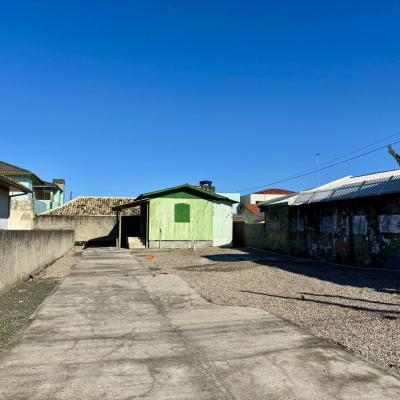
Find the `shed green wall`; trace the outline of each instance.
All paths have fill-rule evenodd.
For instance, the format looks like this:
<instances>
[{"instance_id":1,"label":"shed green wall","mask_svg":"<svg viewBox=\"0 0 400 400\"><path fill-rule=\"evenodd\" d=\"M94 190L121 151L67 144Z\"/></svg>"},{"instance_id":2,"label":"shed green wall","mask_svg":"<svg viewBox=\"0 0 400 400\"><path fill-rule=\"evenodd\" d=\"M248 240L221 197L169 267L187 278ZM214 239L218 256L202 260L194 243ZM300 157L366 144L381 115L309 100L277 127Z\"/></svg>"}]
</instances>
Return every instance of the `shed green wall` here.
<instances>
[{"instance_id":1,"label":"shed green wall","mask_svg":"<svg viewBox=\"0 0 400 400\"><path fill-rule=\"evenodd\" d=\"M200 199L170 198L163 197L150 199L149 240L160 240L160 225L161 227L161 240L213 240L213 202L208 200ZM190 205L190 222L186 223L178 222L174 222L174 209L176 203L184 203Z\"/></svg>"}]
</instances>

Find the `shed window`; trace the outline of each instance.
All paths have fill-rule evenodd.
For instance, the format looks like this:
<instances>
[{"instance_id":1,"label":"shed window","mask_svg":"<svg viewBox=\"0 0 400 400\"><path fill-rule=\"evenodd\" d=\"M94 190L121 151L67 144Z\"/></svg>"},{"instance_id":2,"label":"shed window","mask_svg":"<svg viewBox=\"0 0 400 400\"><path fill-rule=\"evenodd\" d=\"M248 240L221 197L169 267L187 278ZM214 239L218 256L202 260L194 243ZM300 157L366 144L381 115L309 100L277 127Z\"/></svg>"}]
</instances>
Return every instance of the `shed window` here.
<instances>
[{"instance_id":1,"label":"shed window","mask_svg":"<svg viewBox=\"0 0 400 400\"><path fill-rule=\"evenodd\" d=\"M181 203L177 203L179 204L175 204L175 222L190 222L190 206L189 204Z\"/></svg>"}]
</instances>

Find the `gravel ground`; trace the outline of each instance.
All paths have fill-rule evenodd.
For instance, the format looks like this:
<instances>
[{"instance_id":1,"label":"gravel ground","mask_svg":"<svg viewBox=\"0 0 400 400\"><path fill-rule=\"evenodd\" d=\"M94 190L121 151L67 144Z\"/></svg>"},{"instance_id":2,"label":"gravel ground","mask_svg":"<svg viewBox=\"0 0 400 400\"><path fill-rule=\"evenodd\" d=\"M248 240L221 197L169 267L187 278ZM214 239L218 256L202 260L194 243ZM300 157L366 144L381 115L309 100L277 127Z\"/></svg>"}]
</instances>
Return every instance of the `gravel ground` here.
<instances>
[{"instance_id":1,"label":"gravel ground","mask_svg":"<svg viewBox=\"0 0 400 400\"><path fill-rule=\"evenodd\" d=\"M41 273L33 278L20 284L16 287L0 296L0 351L6 346L20 329L27 324L31 315L52 291L61 279L79 259L82 253L78 247L71 250Z\"/></svg>"},{"instance_id":2,"label":"gravel ground","mask_svg":"<svg viewBox=\"0 0 400 400\"><path fill-rule=\"evenodd\" d=\"M333 341L396 373L400 373L400 271L355 268L309 260L298 259L273 253L250 249L234 249L207 248L198 250L174 250L162 252L144 251L134 254L155 273L173 273L182 277L206 298L214 303L261 308L283 317L313 333ZM155 256L153 260L147 258L148 253Z\"/></svg>"}]
</instances>

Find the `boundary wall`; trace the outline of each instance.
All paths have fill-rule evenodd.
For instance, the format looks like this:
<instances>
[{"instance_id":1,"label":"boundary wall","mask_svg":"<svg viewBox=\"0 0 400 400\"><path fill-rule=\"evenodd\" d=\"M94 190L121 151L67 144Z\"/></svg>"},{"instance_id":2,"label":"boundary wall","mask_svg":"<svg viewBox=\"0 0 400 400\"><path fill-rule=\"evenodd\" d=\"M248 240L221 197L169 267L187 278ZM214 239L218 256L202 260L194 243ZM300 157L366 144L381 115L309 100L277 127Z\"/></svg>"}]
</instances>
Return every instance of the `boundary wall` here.
<instances>
[{"instance_id":1,"label":"boundary wall","mask_svg":"<svg viewBox=\"0 0 400 400\"><path fill-rule=\"evenodd\" d=\"M36 215L33 221L33 228L36 230L46 230L50 229L65 230L75 230L74 240L77 245L88 244L105 244L114 246L116 239L116 228L117 220L116 216L79 216L53 215L49 215ZM122 239L121 243L126 244L126 237L130 237L139 236L139 230L140 216L122 216L122 229L121 233Z\"/></svg>"},{"instance_id":2,"label":"boundary wall","mask_svg":"<svg viewBox=\"0 0 400 400\"><path fill-rule=\"evenodd\" d=\"M266 222L265 243L266 249L289 255L343 264L380 267L392 269L400 269L400 202L398 193L367 197L290 206L284 203L266 206L265 211Z\"/></svg>"},{"instance_id":3,"label":"boundary wall","mask_svg":"<svg viewBox=\"0 0 400 400\"><path fill-rule=\"evenodd\" d=\"M70 230L59 231L55 230L37 231L39 230L0 230L0 295L31 276L36 274L64 255L69 250L74 246L74 232Z\"/></svg>"},{"instance_id":4,"label":"boundary wall","mask_svg":"<svg viewBox=\"0 0 400 400\"><path fill-rule=\"evenodd\" d=\"M265 223L253 223L233 222L233 247L251 247L263 250L265 249Z\"/></svg>"}]
</instances>

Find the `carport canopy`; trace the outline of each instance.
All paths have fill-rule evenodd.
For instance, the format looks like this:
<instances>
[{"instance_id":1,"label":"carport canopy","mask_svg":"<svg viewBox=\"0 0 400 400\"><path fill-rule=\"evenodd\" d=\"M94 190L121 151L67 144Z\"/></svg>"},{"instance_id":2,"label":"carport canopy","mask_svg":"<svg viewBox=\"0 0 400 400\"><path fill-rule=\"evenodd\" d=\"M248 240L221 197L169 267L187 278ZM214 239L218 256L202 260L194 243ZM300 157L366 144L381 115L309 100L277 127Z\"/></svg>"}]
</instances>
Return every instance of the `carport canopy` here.
<instances>
[{"instance_id":1,"label":"carport canopy","mask_svg":"<svg viewBox=\"0 0 400 400\"><path fill-rule=\"evenodd\" d=\"M116 246L117 248L121 248L121 210L126 209L149 203L150 199L146 198L144 199L137 200L133 202L127 203L113 207L112 210L117 212L117 229L118 237L116 241Z\"/></svg>"},{"instance_id":2,"label":"carport canopy","mask_svg":"<svg viewBox=\"0 0 400 400\"><path fill-rule=\"evenodd\" d=\"M144 204L148 203L150 200L149 198L145 198L145 199L136 200L136 201L116 206L112 208L113 211L117 211L117 213L124 209L130 208Z\"/></svg>"}]
</instances>

